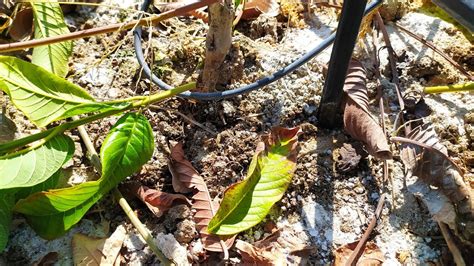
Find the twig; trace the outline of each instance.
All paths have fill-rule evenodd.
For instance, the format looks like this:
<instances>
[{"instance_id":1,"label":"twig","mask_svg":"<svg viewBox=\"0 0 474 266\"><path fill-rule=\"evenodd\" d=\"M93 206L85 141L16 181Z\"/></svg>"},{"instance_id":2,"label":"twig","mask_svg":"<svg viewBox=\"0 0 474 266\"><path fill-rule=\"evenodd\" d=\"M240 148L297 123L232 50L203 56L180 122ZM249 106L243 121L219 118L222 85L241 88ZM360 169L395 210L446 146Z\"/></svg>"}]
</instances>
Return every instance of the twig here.
<instances>
[{"instance_id":1,"label":"twig","mask_svg":"<svg viewBox=\"0 0 474 266\"><path fill-rule=\"evenodd\" d=\"M164 265L175 265L175 263L169 260L160 250L157 246L155 242L153 237L149 231L141 222L135 214L126 200L122 195L118 189L119 188L114 188L112 192L115 198L124 211L127 216L143 238L150 248L154 253L160 260Z\"/></svg>"},{"instance_id":2,"label":"twig","mask_svg":"<svg viewBox=\"0 0 474 266\"><path fill-rule=\"evenodd\" d=\"M469 79L469 80L474 81L474 76L472 75L460 65L449 56L445 53L439 49L431 42L425 39L419 35L414 33L402 26L396 23L395 24L396 28L397 27L407 34L411 37L420 42L437 53L445 59L450 63Z\"/></svg>"},{"instance_id":3,"label":"twig","mask_svg":"<svg viewBox=\"0 0 474 266\"><path fill-rule=\"evenodd\" d=\"M440 222L438 222L441 232L448 246L448 247L452 254L455 262L457 266L465 266L466 264L462 256L460 251L456 245L451 235L449 228L444 223Z\"/></svg>"},{"instance_id":4,"label":"twig","mask_svg":"<svg viewBox=\"0 0 474 266\"><path fill-rule=\"evenodd\" d=\"M164 20L174 17L184 15L191 11L217 2L217 0L201 0L183 6L160 14L145 18L124 23L118 23L95 28L73 32L71 33L55 36L27 41L0 45L0 53L8 52L45 45L87 37L101 34L110 33L119 30L126 30L131 29L139 25L143 26L151 24L155 24Z\"/></svg>"},{"instance_id":5,"label":"twig","mask_svg":"<svg viewBox=\"0 0 474 266\"><path fill-rule=\"evenodd\" d=\"M150 248L158 258L164 265L173 265L174 263L169 260L161 251L157 246L152 235L135 214L126 200L122 195L116 186L113 190L114 199L116 199L123 210L134 226L138 231ZM99 157L84 126L82 125L78 127L79 133L87 150L91 156L90 160L98 172L101 172L102 167L100 162ZM78 117L74 117L74 119L78 119Z\"/></svg>"},{"instance_id":6,"label":"twig","mask_svg":"<svg viewBox=\"0 0 474 266\"><path fill-rule=\"evenodd\" d=\"M398 71L396 67L396 54L391 44L390 38L387 31L383 21L378 11L376 12L375 13L375 17L377 24L377 26L382 33L382 35L388 51L390 67L391 67L392 76L392 80L395 85L396 89L397 97L399 102L400 108L402 111L404 108L404 103L402 95L400 91L400 84L399 80Z\"/></svg>"},{"instance_id":7,"label":"twig","mask_svg":"<svg viewBox=\"0 0 474 266\"><path fill-rule=\"evenodd\" d=\"M351 265L351 266L355 265L362 254L366 244L373 230L374 229L381 214L385 200L385 194L382 194L377 205L377 208L371 221L367 229L362 237L359 241L356 247L347 261L345 265Z\"/></svg>"},{"instance_id":8,"label":"twig","mask_svg":"<svg viewBox=\"0 0 474 266\"><path fill-rule=\"evenodd\" d=\"M432 152L434 152L440 155L450 162L460 173L464 173L464 172L448 155L433 147L422 142L408 138L395 136L396 137L392 137L389 139L393 142L398 142L411 144L419 146Z\"/></svg>"},{"instance_id":9,"label":"twig","mask_svg":"<svg viewBox=\"0 0 474 266\"><path fill-rule=\"evenodd\" d=\"M195 125L199 127L209 133L215 136L219 135L218 134L218 133L212 130L201 123L182 113L177 110L167 108L163 108L155 105L149 105L150 109L166 111L171 112L173 112L179 115L186 120Z\"/></svg>"},{"instance_id":10,"label":"twig","mask_svg":"<svg viewBox=\"0 0 474 266\"><path fill-rule=\"evenodd\" d=\"M385 195L383 192L377 205L376 210L368 227L359 241L356 247L347 261L346 264L347 265L355 266L357 263L365 248L367 242L371 234L374 229L381 214L385 200ZM381 115L382 129L385 135L386 133L385 114L384 110L383 99L382 91L379 86L378 90L379 104ZM387 160L383 160L383 178L384 184L389 178L389 173L388 164ZM380 80L379 65L379 61L377 55L377 48L374 42L375 58L375 72L376 77ZM392 196L393 199L393 193Z\"/></svg>"}]
</instances>

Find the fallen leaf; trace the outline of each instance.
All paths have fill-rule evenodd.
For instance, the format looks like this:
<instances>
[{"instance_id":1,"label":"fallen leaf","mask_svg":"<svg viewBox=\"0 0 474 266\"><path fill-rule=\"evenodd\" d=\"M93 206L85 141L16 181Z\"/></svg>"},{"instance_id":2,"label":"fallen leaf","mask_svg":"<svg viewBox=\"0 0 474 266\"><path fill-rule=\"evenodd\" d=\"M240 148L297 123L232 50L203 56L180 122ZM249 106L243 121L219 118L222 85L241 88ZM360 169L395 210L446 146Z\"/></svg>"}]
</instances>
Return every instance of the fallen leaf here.
<instances>
[{"instance_id":1,"label":"fallen leaf","mask_svg":"<svg viewBox=\"0 0 474 266\"><path fill-rule=\"evenodd\" d=\"M13 140L14 140L17 129L16 124L4 114L6 113L6 108L2 106L2 113L0 113L0 144L3 143L9 142Z\"/></svg>"},{"instance_id":2,"label":"fallen leaf","mask_svg":"<svg viewBox=\"0 0 474 266\"><path fill-rule=\"evenodd\" d=\"M296 160L298 152L298 136L301 131L298 127L289 129L280 127L276 127L272 129L270 134L263 136L263 141L257 144L256 151L248 170L247 177L243 180L232 185L226 189L221 205L216 214L209 223L209 231L221 235L235 234L250 228L261 222L269 212L272 206L282 198L287 188L291 182L293 174L296 169Z\"/></svg>"},{"instance_id":3,"label":"fallen leaf","mask_svg":"<svg viewBox=\"0 0 474 266\"><path fill-rule=\"evenodd\" d=\"M230 236L220 237L214 234L211 234L207 231L209 222L216 212L219 207L218 203L212 200L207 187L206 183L189 161L185 159L182 143L179 143L171 148L171 159L169 163L169 168L172 175L172 182L174 190L178 192L185 193L192 191L197 191L192 197L193 201L192 208L196 211L194 215L194 220L196 224L196 229L200 234L203 245L206 250L217 252L222 252L232 246L236 235Z\"/></svg>"},{"instance_id":4,"label":"fallen leaf","mask_svg":"<svg viewBox=\"0 0 474 266\"><path fill-rule=\"evenodd\" d=\"M344 90L347 95L344 110L344 128L352 137L365 143L367 149L370 154L380 159L391 159L392 155L385 135L383 130L375 119L374 119L369 110L369 104L366 85L366 73L361 63L355 60L352 60L349 65L347 76L345 81Z\"/></svg>"},{"instance_id":5,"label":"fallen leaf","mask_svg":"<svg viewBox=\"0 0 474 266\"><path fill-rule=\"evenodd\" d=\"M58 261L59 255L57 252L50 252L44 256L36 262L33 263L33 266L53 266Z\"/></svg>"},{"instance_id":6,"label":"fallen leaf","mask_svg":"<svg viewBox=\"0 0 474 266\"><path fill-rule=\"evenodd\" d=\"M416 98L411 97L404 100L405 105L404 116L405 121L407 121L421 118L429 116L432 112L432 109L428 106L424 100L423 96L418 100L414 99Z\"/></svg>"},{"instance_id":7,"label":"fallen leaf","mask_svg":"<svg viewBox=\"0 0 474 266\"><path fill-rule=\"evenodd\" d=\"M456 234L469 242L474 243L474 196L471 188L465 183L461 174L462 172L452 159L448 156L446 147L441 144L433 128L430 124L424 124L415 128L409 132L406 138L393 138L402 142L400 155L405 167L407 177L415 176L419 178L428 185L435 187L449 199L455 207L456 211L456 227L450 229L454 229ZM428 205L430 211L434 211L433 217L439 221L447 223L452 226L453 224L445 221L451 221L452 217L442 217L442 215L453 215L445 204L441 204L439 208Z\"/></svg>"},{"instance_id":8,"label":"fallen leaf","mask_svg":"<svg viewBox=\"0 0 474 266\"><path fill-rule=\"evenodd\" d=\"M268 16L273 17L278 16L280 12L280 7L279 3L275 0L250 0L245 3L245 7L242 14L242 19L253 19L258 17L259 15L264 14Z\"/></svg>"},{"instance_id":9,"label":"fallen leaf","mask_svg":"<svg viewBox=\"0 0 474 266\"><path fill-rule=\"evenodd\" d=\"M33 29L33 13L31 7L27 7L19 10L16 14L8 30L9 35L13 40L18 41L24 40L32 35Z\"/></svg>"},{"instance_id":10,"label":"fallen leaf","mask_svg":"<svg viewBox=\"0 0 474 266\"><path fill-rule=\"evenodd\" d=\"M358 165L362 157L352 145L348 143L344 143L342 147L338 150L339 155L336 159L337 166L337 170L343 172L348 172L356 168Z\"/></svg>"},{"instance_id":11,"label":"fallen leaf","mask_svg":"<svg viewBox=\"0 0 474 266\"><path fill-rule=\"evenodd\" d=\"M177 203L183 203L191 205L191 203L184 195L168 193L153 189L151 189L138 183L129 183L127 185L129 190L137 197L147 205L147 206L157 217L161 217L163 214L165 212L172 207Z\"/></svg>"},{"instance_id":12,"label":"fallen leaf","mask_svg":"<svg viewBox=\"0 0 474 266\"><path fill-rule=\"evenodd\" d=\"M261 249L270 250L274 252L278 251L283 254L287 254L285 257L287 265L304 265L308 263L309 254L315 254L315 248L308 245L304 239L299 235L290 227L285 228L276 230L271 234L263 239L254 243L254 246Z\"/></svg>"},{"instance_id":13,"label":"fallen leaf","mask_svg":"<svg viewBox=\"0 0 474 266\"><path fill-rule=\"evenodd\" d=\"M384 261L384 256L378 247L372 242L368 242L365 247L363 253L359 259L357 263L358 266L372 266L381 265ZM356 247L359 241L355 241L357 242L350 243L340 247L334 252L334 266L344 266L349 258Z\"/></svg>"},{"instance_id":14,"label":"fallen leaf","mask_svg":"<svg viewBox=\"0 0 474 266\"><path fill-rule=\"evenodd\" d=\"M73 259L75 265L85 265L89 266L98 265L120 265L120 250L126 237L126 230L121 224L109 238L93 238L79 233L74 235L72 239Z\"/></svg>"},{"instance_id":15,"label":"fallen leaf","mask_svg":"<svg viewBox=\"0 0 474 266\"><path fill-rule=\"evenodd\" d=\"M242 257L242 261L244 265L287 265L285 257L282 253L278 251L274 251L258 248L248 243L241 240L237 240L235 246L235 247L239 252Z\"/></svg>"}]
</instances>

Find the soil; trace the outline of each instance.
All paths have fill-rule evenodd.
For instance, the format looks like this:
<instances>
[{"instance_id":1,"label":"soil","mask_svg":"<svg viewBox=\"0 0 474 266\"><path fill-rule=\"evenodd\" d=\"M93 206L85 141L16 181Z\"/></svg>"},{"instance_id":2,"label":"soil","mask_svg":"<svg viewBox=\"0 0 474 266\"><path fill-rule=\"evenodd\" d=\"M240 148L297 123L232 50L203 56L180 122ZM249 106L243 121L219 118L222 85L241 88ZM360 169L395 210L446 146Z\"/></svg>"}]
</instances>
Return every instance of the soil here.
<instances>
[{"instance_id":1,"label":"soil","mask_svg":"<svg viewBox=\"0 0 474 266\"><path fill-rule=\"evenodd\" d=\"M303 243L314 248L307 262L312 265L329 264L334 258L333 253L339 246L359 240L373 216L383 186L388 186L389 193L380 220L371 239L381 250L388 265L443 263L450 262L446 244L435 221L431 219L428 209L408 191L404 182L404 168L397 155L390 163L390 182L383 183L381 162L361 151L361 144L345 134L342 129L329 130L318 127L317 113L324 81L323 73L331 53L329 48L288 76L255 92L222 101L199 102L178 98L172 99L144 111L152 125L157 145L152 160L130 179L138 180L144 185L172 193L171 176L167 166L169 143L173 141L183 142L186 156L205 179L212 197L221 197L228 186L244 178L260 137L274 126L301 127L300 148L295 175L285 195L262 223L240 234L237 238L252 243L268 235L264 226L273 221L280 228L298 234ZM332 33L337 25L337 12L326 7L302 11L295 7L299 15L290 19L282 14L277 17L262 16L252 21L242 21L236 28L231 51L227 57L220 82L220 89L235 88L278 70L299 57ZM151 94L159 90L141 72L134 53L132 32L125 32L92 37L75 41L68 79L83 87L97 99L104 100ZM7 250L0 254L0 265L31 264L52 251L59 252L59 265L72 264L71 236L79 232L96 237L106 237L120 225L124 225L128 234L121 252L125 264L155 264L159 262L111 197L106 197L89 211L85 218L65 236L51 241L42 240L31 230L22 217L16 215ZM144 29L144 44L154 73L173 86L195 79L202 67L206 26L202 21L187 17L170 20L158 26ZM450 155L465 171L464 179L472 185L474 180L473 160L474 146L474 97L468 93L424 95L425 102L434 110L429 117ZM423 87L466 82L466 78L440 56L399 30L392 21L386 24L398 61L397 65L404 94L420 98ZM431 41L469 71L474 74L474 46L457 26L423 10L414 12L408 8L391 19ZM158 219L138 200L130 198L129 202L140 218L158 239L166 244L177 240L181 246L175 252L188 252L188 258L202 259L202 245L194 229L190 209L184 205L175 206ZM67 24L74 30L99 26L130 19L136 14L107 7L81 7L66 16ZM374 41L380 47L384 45L381 35L374 38L370 28L357 45L354 56L362 61L368 72L368 85L372 114L381 115L375 98L377 85L373 60ZM395 130L394 122L400 110L391 77L387 49L381 49L379 56L388 132ZM77 145L73 160L65 166L70 185L98 178L87 158L77 130L69 133ZM109 129L118 118L111 117L85 126L98 150ZM7 116L15 122L17 129L16 138L39 131L9 104ZM359 160L349 160L341 170L341 159L349 150L359 155ZM231 261L239 264L241 255L230 249ZM218 261L223 255L212 252L208 262ZM202 128L182 117L177 111L201 123ZM133 1L123 1L122 8L134 7Z\"/></svg>"}]
</instances>

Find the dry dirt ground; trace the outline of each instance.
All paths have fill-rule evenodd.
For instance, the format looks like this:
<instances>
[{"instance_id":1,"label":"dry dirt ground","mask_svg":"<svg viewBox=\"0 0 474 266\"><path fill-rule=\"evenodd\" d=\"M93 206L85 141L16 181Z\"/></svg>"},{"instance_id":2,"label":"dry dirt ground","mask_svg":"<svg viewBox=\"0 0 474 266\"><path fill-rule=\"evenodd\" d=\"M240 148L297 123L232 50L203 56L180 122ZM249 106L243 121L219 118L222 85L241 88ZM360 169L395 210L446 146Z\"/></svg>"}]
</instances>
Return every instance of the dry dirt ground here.
<instances>
[{"instance_id":1,"label":"dry dirt ground","mask_svg":"<svg viewBox=\"0 0 474 266\"><path fill-rule=\"evenodd\" d=\"M268 235L264 226L272 221L284 231L290 231L314 249L305 262L312 265L330 264L335 248L360 239L373 215L383 186L381 162L366 155L353 171L342 173L337 165L339 150L346 143L358 144L342 130L328 130L318 127L316 114L324 81L323 71L330 55L330 48L290 75L258 91L223 101L197 102L176 98L144 111L152 125L157 145L153 158L140 172L130 178L150 187L172 192L171 176L167 167L169 141L183 141L186 156L206 180L212 197L221 197L226 187L244 177L260 136L274 126L301 127L300 148L295 176L286 194L261 224L240 234L238 238L251 243ZM222 73L222 84L234 87L251 82L288 64L333 32L337 24L336 11L326 8L314 8L310 11L300 11L298 18L276 17L261 17L254 21L243 21L237 26L232 49ZM424 205L408 192L404 184L403 165L396 155L389 165L391 182L387 183L389 193L380 220L370 240L383 252L386 265L425 264L450 261L446 244L437 226ZM143 77L133 51L132 34L128 32L91 37L76 41L70 67L69 79L82 86L98 99L113 99L156 92L158 88ZM121 251L122 262L128 264L154 264L158 261L111 197L107 197L91 209L81 222L64 237L51 241L42 240L29 228L22 217L16 216L8 247L0 256L0 265L30 264L52 251L59 252L59 265L71 264L71 236L78 232L104 238L122 224L127 230L127 238ZM144 29L145 46L154 59L153 71L167 82L177 85L194 78L203 60L206 25L201 21L191 18L171 19L158 27ZM474 98L468 93L425 95L426 102L435 112L429 117L450 154L466 171L465 179L472 184L473 176ZM391 21L386 25L398 60L401 87L406 95L421 96L423 86L465 82L464 77L443 58L397 29ZM424 9L417 12L407 9L396 14L396 22L425 37L473 73L474 69L474 46L458 26L443 20ZM161 218L154 217L143 204L135 199L130 199L131 205L154 235L160 233L174 235L186 249L199 250L200 244L191 227L184 226L190 219L189 208L182 205L173 208ZM99 26L130 19L133 13L108 7L90 8L81 7L66 16L67 24L74 30ZM368 87L373 115L379 115L378 104L375 99L377 85L373 54L373 36L369 27L368 32L357 44L355 56L362 61L368 72ZM399 112L386 49L379 54L388 132L394 131L393 122ZM87 158L77 131L71 133L76 143L76 152L72 162L65 166L72 185L97 177ZM98 150L116 116L86 126ZM20 136L37 131L11 105L8 113L17 124ZM231 261L238 264L240 256L231 248ZM382 36L375 36L379 48L384 45ZM201 124L202 128L184 118L181 113ZM211 261L219 260L221 254L211 254Z\"/></svg>"}]
</instances>

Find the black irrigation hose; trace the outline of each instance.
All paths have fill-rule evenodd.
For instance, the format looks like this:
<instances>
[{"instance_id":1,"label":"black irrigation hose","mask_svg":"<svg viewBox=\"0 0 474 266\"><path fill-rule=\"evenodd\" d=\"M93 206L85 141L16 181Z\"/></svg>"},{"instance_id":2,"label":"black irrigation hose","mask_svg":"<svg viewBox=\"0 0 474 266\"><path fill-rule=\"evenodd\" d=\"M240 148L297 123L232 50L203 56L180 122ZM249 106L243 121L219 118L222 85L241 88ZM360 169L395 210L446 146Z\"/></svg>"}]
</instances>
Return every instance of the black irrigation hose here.
<instances>
[{"instance_id":1,"label":"black irrigation hose","mask_svg":"<svg viewBox=\"0 0 474 266\"><path fill-rule=\"evenodd\" d=\"M263 87L279 79L292 72L307 62L325 49L334 42L336 33L333 33L314 48L290 64L271 74L262 78L257 81L239 88L223 91L206 93L196 92L190 92L190 91L179 94L180 97L198 100L218 100L244 94ZM174 88L167 84L152 73L148 65L145 61L142 49L142 44L141 40L142 32L142 27L138 26L134 31L134 46L137 59L145 74L148 77L160 88L168 90ZM375 0L366 6L364 13L365 16L383 2L383 0ZM141 7L141 11L147 11L151 0L145 0Z\"/></svg>"}]
</instances>

